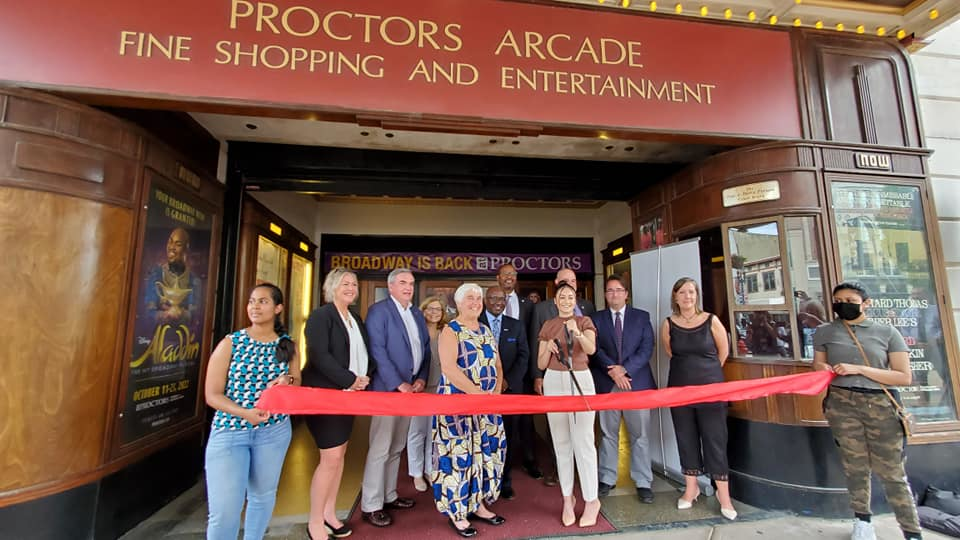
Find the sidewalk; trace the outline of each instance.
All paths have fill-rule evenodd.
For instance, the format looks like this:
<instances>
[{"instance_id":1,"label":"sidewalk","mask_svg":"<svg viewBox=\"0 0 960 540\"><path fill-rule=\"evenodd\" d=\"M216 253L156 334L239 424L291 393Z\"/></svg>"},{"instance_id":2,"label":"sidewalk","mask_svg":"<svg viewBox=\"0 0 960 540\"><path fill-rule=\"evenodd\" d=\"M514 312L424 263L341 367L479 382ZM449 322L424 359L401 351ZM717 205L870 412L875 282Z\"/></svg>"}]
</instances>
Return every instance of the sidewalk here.
<instances>
[{"instance_id":1,"label":"sidewalk","mask_svg":"<svg viewBox=\"0 0 960 540\"><path fill-rule=\"evenodd\" d=\"M797 540L816 539L849 540L852 527L852 519L837 520L794 516L784 516L764 519L751 522L740 522L680 528L640 531L628 531L602 535L581 536L580 539L661 540ZM872 517L878 540L902 540L903 536L892 514L886 514ZM950 537L930 531L923 531L924 539L941 540L950 540Z\"/></svg>"}]
</instances>

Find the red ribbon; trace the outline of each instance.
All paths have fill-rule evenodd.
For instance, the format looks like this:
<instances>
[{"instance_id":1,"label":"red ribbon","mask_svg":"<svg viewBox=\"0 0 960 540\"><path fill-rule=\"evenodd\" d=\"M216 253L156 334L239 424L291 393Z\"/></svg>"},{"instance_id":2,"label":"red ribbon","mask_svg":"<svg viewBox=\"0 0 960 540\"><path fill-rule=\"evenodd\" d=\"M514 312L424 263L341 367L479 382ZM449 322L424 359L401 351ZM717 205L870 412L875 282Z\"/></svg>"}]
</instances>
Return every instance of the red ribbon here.
<instances>
[{"instance_id":1,"label":"red ribbon","mask_svg":"<svg viewBox=\"0 0 960 540\"><path fill-rule=\"evenodd\" d=\"M691 386L584 396L548 396L505 394L501 395L443 395L423 393L378 392L368 391L359 392L281 385L265 390L256 404L258 408L274 413L297 414L330 414L376 416L414 416L492 414L527 414L551 412L569 412L593 410L651 409L713 402L749 400L775 394L816 395L824 391L835 374L829 371L815 371L801 374Z\"/></svg>"}]
</instances>

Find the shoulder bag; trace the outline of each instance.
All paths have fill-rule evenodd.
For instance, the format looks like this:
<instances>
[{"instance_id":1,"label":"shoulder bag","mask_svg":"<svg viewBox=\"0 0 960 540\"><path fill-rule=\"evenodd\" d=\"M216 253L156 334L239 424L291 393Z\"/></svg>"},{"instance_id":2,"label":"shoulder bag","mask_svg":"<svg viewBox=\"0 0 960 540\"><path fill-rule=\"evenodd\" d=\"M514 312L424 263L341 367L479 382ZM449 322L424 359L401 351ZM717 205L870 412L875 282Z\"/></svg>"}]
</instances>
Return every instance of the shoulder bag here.
<instances>
[{"instance_id":1,"label":"shoulder bag","mask_svg":"<svg viewBox=\"0 0 960 540\"><path fill-rule=\"evenodd\" d=\"M894 406L898 418L904 431L905 436L909 436L913 434L916 428L916 420L914 415L905 409L902 405L887 388L886 385L881 384L882 389ZM853 340L860 352L862 358L865 365L869 367L870 365L865 352L860 342L848 324L844 322L843 325Z\"/></svg>"}]
</instances>

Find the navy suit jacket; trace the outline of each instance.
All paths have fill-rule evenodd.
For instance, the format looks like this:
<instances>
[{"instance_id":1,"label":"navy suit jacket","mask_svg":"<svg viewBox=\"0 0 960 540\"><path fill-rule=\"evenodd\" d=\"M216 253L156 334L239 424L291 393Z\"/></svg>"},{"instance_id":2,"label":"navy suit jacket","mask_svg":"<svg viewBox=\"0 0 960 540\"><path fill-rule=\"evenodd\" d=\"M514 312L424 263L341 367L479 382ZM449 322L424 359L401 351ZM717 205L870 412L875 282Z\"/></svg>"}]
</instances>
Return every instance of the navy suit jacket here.
<instances>
[{"instance_id":1,"label":"navy suit jacket","mask_svg":"<svg viewBox=\"0 0 960 540\"><path fill-rule=\"evenodd\" d=\"M632 390L654 389L656 385L650 364L654 343L654 335L649 315L646 311L626 306L623 317L623 340L622 344L623 366L632 380L631 385ZM607 367L618 363L613 320L613 315L608 308L590 315L597 329L597 349L595 354L590 357L590 366L597 394L608 393L615 387L613 380L607 373Z\"/></svg>"},{"instance_id":2,"label":"navy suit jacket","mask_svg":"<svg viewBox=\"0 0 960 540\"><path fill-rule=\"evenodd\" d=\"M509 317L504 314L501 317L501 331L498 344L498 351L501 361L507 386L505 393L523 393L523 383L528 367L529 357L529 347L524 326L519 320ZM479 319L482 324L491 327L485 309Z\"/></svg>"},{"instance_id":3,"label":"navy suit jacket","mask_svg":"<svg viewBox=\"0 0 960 540\"><path fill-rule=\"evenodd\" d=\"M422 347L417 353L421 361L419 372L414 372L410 341L406 328L392 297L374 303L368 310L366 324L369 345L368 349L370 360L377 367L372 377L370 389L376 391L394 391L404 382L412 384L417 378L427 381L431 359L430 340L424 316L416 306L411 307L412 314L418 328Z\"/></svg>"}]
</instances>

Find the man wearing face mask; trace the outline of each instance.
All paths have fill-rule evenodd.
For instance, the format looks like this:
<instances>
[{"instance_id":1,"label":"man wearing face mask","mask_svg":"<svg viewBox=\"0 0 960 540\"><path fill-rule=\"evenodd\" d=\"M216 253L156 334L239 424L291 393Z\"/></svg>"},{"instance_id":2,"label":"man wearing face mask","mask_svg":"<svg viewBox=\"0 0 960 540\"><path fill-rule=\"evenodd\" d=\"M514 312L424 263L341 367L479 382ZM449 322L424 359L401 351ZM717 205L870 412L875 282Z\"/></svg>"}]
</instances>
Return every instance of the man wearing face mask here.
<instances>
[{"instance_id":1,"label":"man wearing face mask","mask_svg":"<svg viewBox=\"0 0 960 540\"><path fill-rule=\"evenodd\" d=\"M894 327L873 321L866 315L870 305L869 294L860 283L845 282L834 287L832 307L838 318L819 327L814 336L814 369L832 371L838 375L832 382L823 403L823 409L837 443L847 481L852 510L855 516L852 540L876 540L871 520L871 473L876 473L882 482L886 496L906 539L920 539L921 535L917 512L904 469L904 453L905 435L893 403L884 391L884 387L910 385L912 378L907 347L901 335Z\"/></svg>"}]
</instances>

